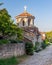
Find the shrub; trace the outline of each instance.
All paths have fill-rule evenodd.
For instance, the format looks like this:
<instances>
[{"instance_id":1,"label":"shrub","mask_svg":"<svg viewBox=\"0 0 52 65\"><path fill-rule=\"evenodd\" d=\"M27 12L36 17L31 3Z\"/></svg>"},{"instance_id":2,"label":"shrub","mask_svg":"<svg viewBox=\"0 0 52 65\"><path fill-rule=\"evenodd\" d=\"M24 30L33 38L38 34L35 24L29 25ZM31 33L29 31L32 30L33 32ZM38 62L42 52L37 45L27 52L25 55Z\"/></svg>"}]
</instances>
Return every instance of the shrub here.
<instances>
[{"instance_id":1,"label":"shrub","mask_svg":"<svg viewBox=\"0 0 52 65\"><path fill-rule=\"evenodd\" d=\"M10 40L10 43L22 43L24 41L20 40Z\"/></svg>"},{"instance_id":2,"label":"shrub","mask_svg":"<svg viewBox=\"0 0 52 65\"><path fill-rule=\"evenodd\" d=\"M48 42L48 39L46 39L41 43L41 47L44 49L49 45L51 44Z\"/></svg>"},{"instance_id":3,"label":"shrub","mask_svg":"<svg viewBox=\"0 0 52 65\"><path fill-rule=\"evenodd\" d=\"M21 41L18 41L18 43L23 43L22 39Z\"/></svg>"},{"instance_id":4,"label":"shrub","mask_svg":"<svg viewBox=\"0 0 52 65\"><path fill-rule=\"evenodd\" d=\"M20 62L18 62L16 57L13 57L5 59L0 59L0 65L16 65Z\"/></svg>"},{"instance_id":5,"label":"shrub","mask_svg":"<svg viewBox=\"0 0 52 65\"><path fill-rule=\"evenodd\" d=\"M9 42L9 41L5 39L1 39L0 42L0 44L8 44Z\"/></svg>"},{"instance_id":6,"label":"shrub","mask_svg":"<svg viewBox=\"0 0 52 65\"><path fill-rule=\"evenodd\" d=\"M45 39L46 46L50 45L50 43L48 39Z\"/></svg>"},{"instance_id":7,"label":"shrub","mask_svg":"<svg viewBox=\"0 0 52 65\"><path fill-rule=\"evenodd\" d=\"M17 39L18 44L19 43L23 43L23 39Z\"/></svg>"},{"instance_id":8,"label":"shrub","mask_svg":"<svg viewBox=\"0 0 52 65\"><path fill-rule=\"evenodd\" d=\"M43 49L47 48L45 47L49 45L48 44L47 40L44 40L41 45Z\"/></svg>"},{"instance_id":9,"label":"shrub","mask_svg":"<svg viewBox=\"0 0 52 65\"><path fill-rule=\"evenodd\" d=\"M52 37L50 40L50 43L52 43Z\"/></svg>"},{"instance_id":10,"label":"shrub","mask_svg":"<svg viewBox=\"0 0 52 65\"><path fill-rule=\"evenodd\" d=\"M42 49L45 49L46 48L46 44L47 43L43 42L41 44Z\"/></svg>"},{"instance_id":11,"label":"shrub","mask_svg":"<svg viewBox=\"0 0 52 65\"><path fill-rule=\"evenodd\" d=\"M33 55L34 49L33 48L33 44L29 42L28 41L25 45L26 54L29 55Z\"/></svg>"},{"instance_id":12,"label":"shrub","mask_svg":"<svg viewBox=\"0 0 52 65\"><path fill-rule=\"evenodd\" d=\"M39 42L35 42L35 47L34 48L35 52L39 52L41 49L41 44Z\"/></svg>"},{"instance_id":13,"label":"shrub","mask_svg":"<svg viewBox=\"0 0 52 65\"><path fill-rule=\"evenodd\" d=\"M10 40L10 43L17 43L17 40Z\"/></svg>"}]
</instances>

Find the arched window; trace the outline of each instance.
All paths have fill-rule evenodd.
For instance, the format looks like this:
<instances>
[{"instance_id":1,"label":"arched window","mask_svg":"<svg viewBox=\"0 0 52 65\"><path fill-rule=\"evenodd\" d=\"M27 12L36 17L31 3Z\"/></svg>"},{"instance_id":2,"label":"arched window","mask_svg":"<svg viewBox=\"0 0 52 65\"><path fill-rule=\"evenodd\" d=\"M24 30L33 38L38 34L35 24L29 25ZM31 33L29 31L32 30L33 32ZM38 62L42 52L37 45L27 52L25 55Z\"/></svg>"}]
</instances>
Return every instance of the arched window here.
<instances>
[{"instance_id":1,"label":"arched window","mask_svg":"<svg viewBox=\"0 0 52 65\"><path fill-rule=\"evenodd\" d=\"M24 21L22 22L23 26L25 26L25 22Z\"/></svg>"},{"instance_id":2,"label":"arched window","mask_svg":"<svg viewBox=\"0 0 52 65\"><path fill-rule=\"evenodd\" d=\"M30 21L32 20L28 19L28 26L30 26Z\"/></svg>"}]
</instances>

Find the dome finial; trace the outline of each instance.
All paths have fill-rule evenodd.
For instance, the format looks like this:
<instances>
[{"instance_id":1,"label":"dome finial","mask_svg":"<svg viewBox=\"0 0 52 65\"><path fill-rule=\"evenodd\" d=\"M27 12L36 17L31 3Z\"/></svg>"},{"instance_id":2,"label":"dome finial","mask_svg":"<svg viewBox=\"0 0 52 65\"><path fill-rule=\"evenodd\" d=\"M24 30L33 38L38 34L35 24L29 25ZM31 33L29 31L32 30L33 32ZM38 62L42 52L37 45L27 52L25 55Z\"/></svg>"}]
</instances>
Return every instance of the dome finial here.
<instances>
[{"instance_id":1,"label":"dome finial","mask_svg":"<svg viewBox=\"0 0 52 65\"><path fill-rule=\"evenodd\" d=\"M27 6L25 4L24 9L25 12L27 10Z\"/></svg>"}]
</instances>

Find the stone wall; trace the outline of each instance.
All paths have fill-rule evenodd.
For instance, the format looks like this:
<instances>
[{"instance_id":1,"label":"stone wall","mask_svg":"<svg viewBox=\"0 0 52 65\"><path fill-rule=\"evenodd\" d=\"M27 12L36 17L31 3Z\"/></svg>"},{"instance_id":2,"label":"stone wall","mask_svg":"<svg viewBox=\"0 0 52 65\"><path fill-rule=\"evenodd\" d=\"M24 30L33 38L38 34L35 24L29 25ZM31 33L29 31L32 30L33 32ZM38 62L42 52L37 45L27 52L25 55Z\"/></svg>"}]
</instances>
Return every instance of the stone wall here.
<instances>
[{"instance_id":1,"label":"stone wall","mask_svg":"<svg viewBox=\"0 0 52 65\"><path fill-rule=\"evenodd\" d=\"M24 54L25 54L25 44L23 43L15 43L17 44L14 43L12 44L8 44L0 45L0 58L8 57L15 56L20 56Z\"/></svg>"}]
</instances>

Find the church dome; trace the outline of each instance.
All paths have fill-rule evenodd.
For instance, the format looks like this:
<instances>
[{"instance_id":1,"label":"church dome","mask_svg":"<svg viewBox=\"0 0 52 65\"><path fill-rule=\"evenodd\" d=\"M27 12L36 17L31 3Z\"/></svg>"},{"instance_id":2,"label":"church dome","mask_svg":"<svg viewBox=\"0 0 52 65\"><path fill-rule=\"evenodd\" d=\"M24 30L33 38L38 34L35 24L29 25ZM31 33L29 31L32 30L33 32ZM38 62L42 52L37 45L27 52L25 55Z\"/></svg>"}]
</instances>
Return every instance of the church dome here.
<instances>
[{"instance_id":1,"label":"church dome","mask_svg":"<svg viewBox=\"0 0 52 65\"><path fill-rule=\"evenodd\" d=\"M16 18L25 17L29 17L35 19L35 18L32 14L28 13L26 9L27 7L25 5L24 10L25 11L17 16L16 17Z\"/></svg>"},{"instance_id":2,"label":"church dome","mask_svg":"<svg viewBox=\"0 0 52 65\"><path fill-rule=\"evenodd\" d=\"M19 16L33 16L31 14L27 12L24 12L18 15Z\"/></svg>"},{"instance_id":3,"label":"church dome","mask_svg":"<svg viewBox=\"0 0 52 65\"><path fill-rule=\"evenodd\" d=\"M31 14L26 11L24 11L24 12L20 14L17 16L16 17L16 18L25 17L29 17L35 19L35 17Z\"/></svg>"},{"instance_id":4,"label":"church dome","mask_svg":"<svg viewBox=\"0 0 52 65\"><path fill-rule=\"evenodd\" d=\"M17 16L16 17L17 23L19 27L24 27L29 26L27 27L31 26L30 27L33 26L34 26L34 21L35 17L29 13L27 11L25 7L24 11L25 12L23 12Z\"/></svg>"}]
</instances>

